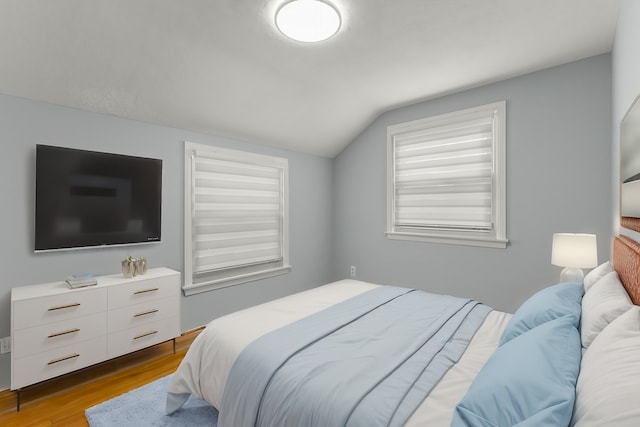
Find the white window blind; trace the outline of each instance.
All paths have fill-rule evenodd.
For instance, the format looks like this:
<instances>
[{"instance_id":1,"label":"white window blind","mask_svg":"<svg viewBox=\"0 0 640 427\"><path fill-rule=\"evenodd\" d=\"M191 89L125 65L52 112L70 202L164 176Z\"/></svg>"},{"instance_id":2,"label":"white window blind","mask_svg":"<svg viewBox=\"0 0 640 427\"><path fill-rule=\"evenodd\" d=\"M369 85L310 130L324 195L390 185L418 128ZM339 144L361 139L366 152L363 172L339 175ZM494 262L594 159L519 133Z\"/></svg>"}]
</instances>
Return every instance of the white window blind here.
<instances>
[{"instance_id":1,"label":"white window blind","mask_svg":"<svg viewBox=\"0 0 640 427\"><path fill-rule=\"evenodd\" d=\"M504 113L504 102L465 111L389 127L388 134L389 155L388 198L388 235L393 238L429 237L439 241L490 246L507 244L504 234L504 171L504 151L501 143L500 127L503 120L499 113Z\"/></svg>"},{"instance_id":2,"label":"white window blind","mask_svg":"<svg viewBox=\"0 0 640 427\"><path fill-rule=\"evenodd\" d=\"M186 149L185 156L189 156L190 180L190 195L187 201L190 227L184 231L190 235L189 245L185 244L185 251L189 251L189 257L185 256L185 264L189 262L191 282L185 285L185 290L203 286L209 289L236 284L266 277L288 271L287 258L287 159L192 144Z\"/></svg>"}]
</instances>

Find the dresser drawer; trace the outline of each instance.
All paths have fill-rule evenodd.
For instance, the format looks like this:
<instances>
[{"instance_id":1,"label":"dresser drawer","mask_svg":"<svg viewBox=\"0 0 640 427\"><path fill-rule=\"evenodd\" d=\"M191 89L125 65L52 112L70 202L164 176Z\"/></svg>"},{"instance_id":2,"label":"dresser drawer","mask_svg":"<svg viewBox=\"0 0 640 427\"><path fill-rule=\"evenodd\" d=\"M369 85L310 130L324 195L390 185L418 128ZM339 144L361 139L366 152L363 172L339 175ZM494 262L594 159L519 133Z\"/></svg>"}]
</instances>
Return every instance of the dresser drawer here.
<instances>
[{"instance_id":1,"label":"dresser drawer","mask_svg":"<svg viewBox=\"0 0 640 427\"><path fill-rule=\"evenodd\" d=\"M70 319L57 322L49 323L22 330L19 334L15 334L13 338L12 349L15 358L19 358L33 354L44 352L57 348L89 340L97 336L103 336L107 334L106 319L106 313L103 312L88 316L77 317Z\"/></svg>"},{"instance_id":2,"label":"dresser drawer","mask_svg":"<svg viewBox=\"0 0 640 427\"><path fill-rule=\"evenodd\" d=\"M158 299L124 307L108 312L108 331L111 333L155 322L161 319L179 316L179 300L173 297Z\"/></svg>"},{"instance_id":3,"label":"dresser drawer","mask_svg":"<svg viewBox=\"0 0 640 427\"><path fill-rule=\"evenodd\" d=\"M12 365L12 383L11 388L15 389L58 376L100 362L106 358L106 336L104 335L90 340L60 348L29 356L20 358L14 358Z\"/></svg>"},{"instance_id":4,"label":"dresser drawer","mask_svg":"<svg viewBox=\"0 0 640 427\"><path fill-rule=\"evenodd\" d=\"M109 306L110 310L118 308L164 298L178 296L180 287L179 282L179 275L172 275L170 276L158 277L146 280L138 280L109 288Z\"/></svg>"},{"instance_id":5,"label":"dresser drawer","mask_svg":"<svg viewBox=\"0 0 640 427\"><path fill-rule=\"evenodd\" d=\"M179 335L179 317L170 317L172 318L161 319L156 322L138 326L125 330L109 334L108 337L108 351L109 357L115 357L175 338Z\"/></svg>"},{"instance_id":6,"label":"dresser drawer","mask_svg":"<svg viewBox=\"0 0 640 427\"><path fill-rule=\"evenodd\" d=\"M37 298L14 301L12 310L13 316L13 322L12 329L18 330L48 323L57 322L107 311L107 289L97 288L92 289L78 290L70 290L66 293Z\"/></svg>"}]
</instances>

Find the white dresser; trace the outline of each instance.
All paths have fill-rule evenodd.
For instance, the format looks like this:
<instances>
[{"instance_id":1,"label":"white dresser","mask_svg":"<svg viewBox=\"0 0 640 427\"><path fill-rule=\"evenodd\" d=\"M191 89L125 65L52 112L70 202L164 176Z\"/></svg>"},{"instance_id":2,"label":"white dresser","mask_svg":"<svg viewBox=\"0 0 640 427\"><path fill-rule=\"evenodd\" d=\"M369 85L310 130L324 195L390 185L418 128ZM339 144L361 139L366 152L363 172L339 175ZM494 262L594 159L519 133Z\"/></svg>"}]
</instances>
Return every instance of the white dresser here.
<instances>
[{"instance_id":1,"label":"white dresser","mask_svg":"<svg viewBox=\"0 0 640 427\"><path fill-rule=\"evenodd\" d=\"M122 274L97 277L98 285L70 290L65 282L60 282L13 288L11 295L11 333L12 341L11 364L11 389L15 390L122 355L175 338L180 334L180 273L167 268L148 269L147 274L125 279Z\"/></svg>"}]
</instances>

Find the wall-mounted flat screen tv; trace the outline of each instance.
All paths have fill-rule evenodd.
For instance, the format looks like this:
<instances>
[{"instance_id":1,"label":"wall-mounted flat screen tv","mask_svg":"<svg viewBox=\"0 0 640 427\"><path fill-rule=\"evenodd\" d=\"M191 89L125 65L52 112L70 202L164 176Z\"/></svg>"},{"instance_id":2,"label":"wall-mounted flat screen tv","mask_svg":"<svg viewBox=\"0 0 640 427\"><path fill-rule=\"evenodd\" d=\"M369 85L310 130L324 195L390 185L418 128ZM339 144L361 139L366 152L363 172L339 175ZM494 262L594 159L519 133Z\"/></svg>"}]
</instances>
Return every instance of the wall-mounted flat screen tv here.
<instances>
[{"instance_id":1,"label":"wall-mounted flat screen tv","mask_svg":"<svg viewBox=\"0 0 640 427\"><path fill-rule=\"evenodd\" d=\"M43 145L36 145L35 252L44 251L89 248L103 246L160 242L161 236L162 160Z\"/></svg>"}]
</instances>

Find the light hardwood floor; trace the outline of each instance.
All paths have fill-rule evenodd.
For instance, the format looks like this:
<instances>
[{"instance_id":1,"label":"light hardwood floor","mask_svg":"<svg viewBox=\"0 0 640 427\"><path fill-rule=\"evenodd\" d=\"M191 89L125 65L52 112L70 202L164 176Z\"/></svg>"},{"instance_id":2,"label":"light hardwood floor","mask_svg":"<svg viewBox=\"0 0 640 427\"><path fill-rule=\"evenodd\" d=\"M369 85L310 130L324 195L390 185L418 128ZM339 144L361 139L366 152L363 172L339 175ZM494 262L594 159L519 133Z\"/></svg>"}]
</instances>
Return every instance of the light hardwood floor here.
<instances>
[{"instance_id":1,"label":"light hardwood floor","mask_svg":"<svg viewBox=\"0 0 640 427\"><path fill-rule=\"evenodd\" d=\"M0 391L0 426L6 427L17 426L23 427L30 426L88 426L84 413L85 409L139 387L174 372L183 358L189 346L202 329L186 332L176 340L176 353L173 355L173 342L168 342L115 359L54 379L24 389L21 393L21 407L19 412L16 411L16 392Z\"/></svg>"}]
</instances>

